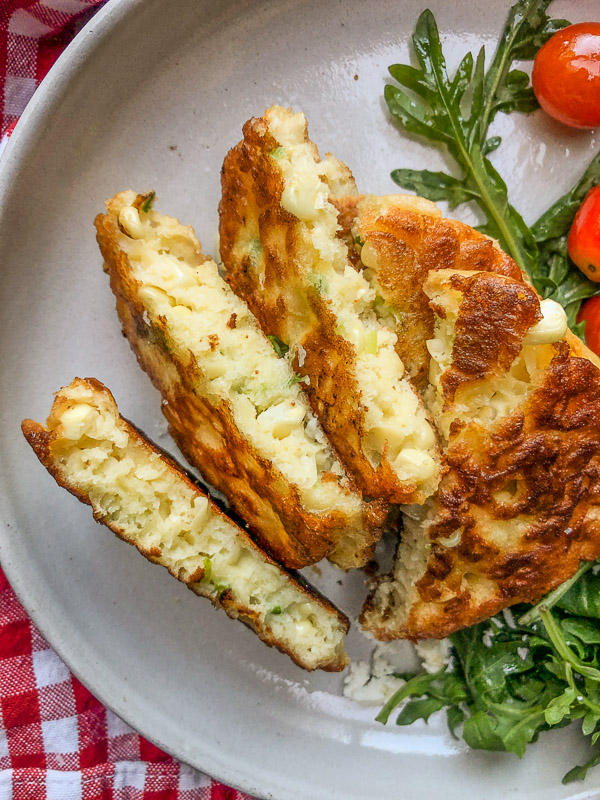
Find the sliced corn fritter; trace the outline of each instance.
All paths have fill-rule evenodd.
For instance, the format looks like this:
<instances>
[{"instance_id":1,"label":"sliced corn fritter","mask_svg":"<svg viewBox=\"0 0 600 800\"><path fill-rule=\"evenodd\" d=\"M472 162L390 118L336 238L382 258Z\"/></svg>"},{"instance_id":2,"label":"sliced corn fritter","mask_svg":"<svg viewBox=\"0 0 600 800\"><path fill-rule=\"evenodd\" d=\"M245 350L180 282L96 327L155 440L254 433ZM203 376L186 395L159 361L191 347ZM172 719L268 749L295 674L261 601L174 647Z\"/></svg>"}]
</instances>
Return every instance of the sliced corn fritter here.
<instances>
[{"instance_id":1,"label":"sliced corn fritter","mask_svg":"<svg viewBox=\"0 0 600 800\"><path fill-rule=\"evenodd\" d=\"M223 167L220 212L221 254L232 288L248 303L266 333L275 335L291 349L296 371L308 382L302 386L338 455L368 496L385 498L389 502L421 502L435 490L439 477L439 459L435 430L409 379L404 376L404 366L395 349L397 334L374 311L375 290L365 275L353 268L346 244L339 237L338 213L333 201L356 191L349 169L331 156L321 160L315 145L309 140L304 115L274 106L261 118L252 119L244 125L244 139L227 154Z\"/></svg>"},{"instance_id":2,"label":"sliced corn fritter","mask_svg":"<svg viewBox=\"0 0 600 800\"><path fill-rule=\"evenodd\" d=\"M379 314L393 326L397 334L396 350L417 387L422 391L427 389L430 361L427 341L433 338L434 315L423 286L431 270L481 271L497 273L524 283L529 282L514 260L504 253L497 242L462 222L444 218L435 203L415 195L357 195L349 192L335 199L340 227L339 235L349 248L353 264L367 275L376 292L375 306ZM600 359L581 343L580 339L567 330L565 336L573 353L587 358L600 367Z\"/></svg>"},{"instance_id":3,"label":"sliced corn fritter","mask_svg":"<svg viewBox=\"0 0 600 800\"><path fill-rule=\"evenodd\" d=\"M428 399L445 444L444 454L448 467L436 495L424 507L404 509L404 528L393 573L377 580L362 612L362 625L379 639L440 637L483 620L514 603L533 602L574 574L581 561L600 557L600 369L585 355L584 345L570 346L564 311L551 301L541 301L533 288L526 282L490 272L431 271L423 287L435 316L434 337L426 343L431 354Z\"/></svg>"},{"instance_id":4,"label":"sliced corn fritter","mask_svg":"<svg viewBox=\"0 0 600 800\"><path fill-rule=\"evenodd\" d=\"M93 508L94 517L153 562L165 566L174 577L256 632L265 643L286 653L300 666L306 669L342 670L348 661L343 645L349 622L330 602L294 579L254 544L249 535L223 514L176 465L120 416L115 402L107 388L94 379L77 379L57 393L46 427L29 419L23 422L23 432L38 457L59 484Z\"/></svg>"},{"instance_id":5,"label":"sliced corn fritter","mask_svg":"<svg viewBox=\"0 0 600 800\"><path fill-rule=\"evenodd\" d=\"M496 242L463 223L443 218L434 203L419 197L408 195L367 196L357 197L350 195L337 201L344 237L355 250L355 262L376 289L375 308L397 333L396 350L417 387L422 391L428 384L429 354L425 343L433 337L433 316L423 286L430 270L447 269L490 271L520 279L522 275L516 263L500 249Z\"/></svg>"},{"instance_id":6,"label":"sliced corn fritter","mask_svg":"<svg viewBox=\"0 0 600 800\"><path fill-rule=\"evenodd\" d=\"M183 453L211 484L224 493L237 513L245 519L261 545L287 567L299 568L327 556L345 570L366 563L380 534L386 511L383 502L364 502L339 463L299 386L288 358L278 356L251 313L220 276L216 264L204 255L192 229L150 208L150 198L124 191L107 203L108 213L97 218L98 239L117 302L117 310L125 333L142 366L164 397L163 409L172 434Z\"/></svg>"}]
</instances>

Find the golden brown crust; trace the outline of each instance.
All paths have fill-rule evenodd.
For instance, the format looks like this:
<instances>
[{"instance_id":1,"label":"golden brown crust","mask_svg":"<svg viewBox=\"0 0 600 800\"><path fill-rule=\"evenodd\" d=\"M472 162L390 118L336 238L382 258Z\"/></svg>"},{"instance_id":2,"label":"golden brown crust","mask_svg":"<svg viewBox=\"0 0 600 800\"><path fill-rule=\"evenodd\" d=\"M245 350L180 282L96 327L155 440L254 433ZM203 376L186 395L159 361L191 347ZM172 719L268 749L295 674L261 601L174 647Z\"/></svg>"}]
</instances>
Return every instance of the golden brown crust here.
<instances>
[{"instance_id":1,"label":"golden brown crust","mask_svg":"<svg viewBox=\"0 0 600 800\"><path fill-rule=\"evenodd\" d=\"M519 267L509 256L502 252L494 241L465 224L452 220L430 216L392 207L382 214L371 208L359 215L357 206L361 198L349 197L336 203L341 212L340 218L344 226L344 235L351 238L351 228L356 225L360 238L374 249L377 259L377 276L383 299L401 313L397 331L398 337L397 352L420 390L426 386L430 359L425 342L433 337L433 317L423 285L430 270L451 269L469 271L487 271L507 276L519 281L523 280Z\"/></svg>"},{"instance_id":2,"label":"golden brown crust","mask_svg":"<svg viewBox=\"0 0 600 800\"><path fill-rule=\"evenodd\" d=\"M306 286L298 265L303 262L305 244L299 232L303 223L281 206L283 179L276 160L269 155L279 144L270 133L266 118L253 118L244 125L242 141L227 154L222 169L222 198L219 206L221 255L231 287L249 305L265 333L275 335L284 342L298 341L304 349L303 360L295 356L294 367L297 373L310 379L310 385L302 384L312 408L340 459L365 495L395 503L423 501L414 484L402 483L385 458L376 468L364 453L365 411L355 373L356 354L353 345L336 332L337 320L328 303L315 288ZM251 242L260 242L260 257L249 246Z\"/></svg>"},{"instance_id":3,"label":"golden brown crust","mask_svg":"<svg viewBox=\"0 0 600 800\"><path fill-rule=\"evenodd\" d=\"M409 635L441 637L456 629L484 620L506 606L521 602L534 602L571 576L582 561L600 557L600 372L587 360L570 356L567 345L557 346L557 353L540 386L519 413L511 415L491 432L469 425L450 443L447 456L450 472L440 488L438 517L430 530L432 549L427 573L418 584L422 605L412 610L407 627ZM496 542L488 535L497 520L511 520L518 517L524 520L524 530L509 542ZM483 576L494 584L494 592L482 603L473 604L469 584L469 568L473 577ZM458 528L462 530L460 543L450 550L437 542ZM508 486L515 496L508 502L500 502L493 496ZM441 593L452 593L452 597L439 604ZM421 630L426 619L427 630Z\"/></svg>"},{"instance_id":4,"label":"golden brown crust","mask_svg":"<svg viewBox=\"0 0 600 800\"><path fill-rule=\"evenodd\" d=\"M186 364L177 357L169 343L169 333L165 321L151 322L144 313L144 305L138 295L139 283L133 276L127 255L118 247L116 221L108 214L96 217L97 237L116 300L116 307L124 332L140 364L164 398L162 410L169 424L169 430L187 460L197 468L210 484L225 494L234 509L247 523L260 544L287 568L300 568L328 556L344 569L360 566L369 559L384 523L386 510L380 503L363 503L363 547L358 548L354 539L354 552L342 547L348 522L345 514L335 509L324 513L310 513L303 507L298 488L289 482L274 465L260 454L235 423L229 402L200 394L194 387L203 382L203 377L191 358Z\"/></svg>"},{"instance_id":5,"label":"golden brown crust","mask_svg":"<svg viewBox=\"0 0 600 800\"><path fill-rule=\"evenodd\" d=\"M462 293L459 317L454 328L454 341L451 366L441 376L444 400L451 402L462 384L506 373L521 350L523 340L529 328L542 318L537 292L530 286L496 274L483 272L472 275L452 275L451 286Z\"/></svg>"},{"instance_id":6,"label":"golden brown crust","mask_svg":"<svg viewBox=\"0 0 600 800\"><path fill-rule=\"evenodd\" d=\"M230 589L216 597L209 587L200 583L205 571L200 568L185 581L180 575L169 569L171 575L185 584L196 594L208 598L215 607L220 607L233 619L238 619L254 631L264 643L288 654L298 666L307 669L298 654L287 647L265 627L256 611L236 601ZM53 447L54 442L59 438L57 433L30 419L25 419L22 424L22 431L38 458L59 485L67 490L83 503L92 505L89 495L76 487L66 476ZM300 576L292 576L253 542L249 535L240 528L237 533L244 538L247 547L259 553L264 562L275 566L286 576L288 581L299 586L307 595L307 600L317 603L329 613L334 614L345 631L349 630L349 621L344 614ZM119 417L129 436L134 439L150 453L157 453L179 480L186 484L200 496L206 496L184 471L156 445L146 438L125 418ZM109 518L93 509L94 519L107 527L120 538L133 546L151 562L162 565L160 551L146 550L140 546ZM75 379L72 385L84 384L95 393L103 394L114 404L114 397L103 384L94 378ZM342 653L337 660L312 667L329 671L342 671L348 663L348 657ZM48 422L69 404L69 400L58 392ZM230 523L234 524L215 504L211 502L212 513L222 517Z\"/></svg>"},{"instance_id":7,"label":"golden brown crust","mask_svg":"<svg viewBox=\"0 0 600 800\"><path fill-rule=\"evenodd\" d=\"M356 246L353 234L352 229L356 222L358 215L358 206L364 195L348 195L337 198L332 196L331 201L336 208L338 213L338 221L339 229L337 233L338 238L342 240L348 249L349 261L356 268L360 268L360 254L359 250Z\"/></svg>"},{"instance_id":8,"label":"golden brown crust","mask_svg":"<svg viewBox=\"0 0 600 800\"><path fill-rule=\"evenodd\" d=\"M589 360L600 369L600 357L599 357L585 345L583 341L569 330L566 331L565 340L570 348L572 355Z\"/></svg>"},{"instance_id":9,"label":"golden brown crust","mask_svg":"<svg viewBox=\"0 0 600 800\"><path fill-rule=\"evenodd\" d=\"M445 455L448 471L441 482L433 508L433 518L422 530L430 541L424 572L416 584L418 595L403 620L394 619L393 600L387 609L383 608L375 585L362 613L362 622L378 638L439 638L488 618L508 606L522 602L532 603L573 575L582 561L600 558L600 371L594 363L573 353L567 338L553 345L540 345L553 353L549 364L533 382L529 392L510 414L488 423L463 418L452 423ZM473 276L453 276L454 287L464 292L457 323L452 366L442 377L456 372L456 363L464 364L458 376L462 385L506 373L514 361L528 327L539 319L539 303L534 289L525 283L491 273L478 273ZM442 382L446 390L460 382L456 379ZM452 409L453 392L446 391L447 406ZM386 576L378 584L394 585ZM583 346L575 346L576 353L586 352ZM476 358L469 360L475 342Z\"/></svg>"},{"instance_id":10,"label":"golden brown crust","mask_svg":"<svg viewBox=\"0 0 600 800\"><path fill-rule=\"evenodd\" d=\"M429 300L422 288L429 271L448 269L464 271L485 271L503 275L517 281L527 282L516 262L500 249L496 242L467 225L458 221L409 211L404 208L390 208L383 214L377 214L373 208L359 216L359 207L365 195L349 195L341 198L331 198L338 211L338 220L341 228L338 234L349 246L353 264L360 264L359 250L355 244L352 230L356 225L362 240L371 242L378 255L378 276L385 293L385 299L408 316L403 327L412 338L404 344L399 341L400 354L406 365L413 368L422 381L427 379L429 355L423 343L433 335L433 316L429 307ZM572 332L568 331L566 337L574 355L587 358L600 367L600 358L594 353Z\"/></svg>"}]
</instances>

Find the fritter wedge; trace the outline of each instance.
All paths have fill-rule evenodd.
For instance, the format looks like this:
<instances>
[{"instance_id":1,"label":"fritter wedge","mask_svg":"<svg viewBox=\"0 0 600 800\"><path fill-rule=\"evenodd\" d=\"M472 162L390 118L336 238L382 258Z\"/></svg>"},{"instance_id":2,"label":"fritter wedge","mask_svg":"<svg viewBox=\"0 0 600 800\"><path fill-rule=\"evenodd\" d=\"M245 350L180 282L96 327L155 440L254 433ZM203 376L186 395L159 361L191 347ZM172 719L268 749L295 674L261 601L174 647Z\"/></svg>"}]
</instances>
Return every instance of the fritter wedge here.
<instances>
[{"instance_id":1,"label":"fritter wedge","mask_svg":"<svg viewBox=\"0 0 600 800\"><path fill-rule=\"evenodd\" d=\"M487 271L503 275L524 283L529 282L514 260L501 249L498 242L459 221L443 218L437 206L429 200L413 195L358 195L350 193L334 200L338 212L339 236L346 242L356 267L365 272L376 291L376 301L381 313L397 333L396 349L419 390L427 389L430 360L426 342L433 337L434 315L423 287L431 270ZM565 337L574 354L587 358L600 367L600 359L568 330Z\"/></svg>"},{"instance_id":2,"label":"fritter wedge","mask_svg":"<svg viewBox=\"0 0 600 800\"><path fill-rule=\"evenodd\" d=\"M429 402L445 442L444 454L448 467L436 495L425 507L405 509L404 529L393 573L378 580L362 611L362 625L378 638L441 638L456 630L480 622L513 603L534 602L575 573L581 561L600 557L600 369L584 356L583 344L572 350L565 335L567 321L561 307L542 303L531 285L493 272L431 271L423 287L436 317L434 335L427 345L431 354Z\"/></svg>"},{"instance_id":3,"label":"fritter wedge","mask_svg":"<svg viewBox=\"0 0 600 800\"><path fill-rule=\"evenodd\" d=\"M203 254L192 229L151 209L151 197L123 191L107 203L108 212L96 219L98 239L124 331L141 365L164 397L163 410L173 436L184 455L212 485L225 494L235 511L246 520L260 545L287 567L298 568L327 557L344 569L360 566L369 559L386 517L385 502L364 502L336 458L308 404L287 358L279 357L247 307L220 277L216 264Z\"/></svg>"},{"instance_id":4,"label":"fritter wedge","mask_svg":"<svg viewBox=\"0 0 600 800\"><path fill-rule=\"evenodd\" d=\"M93 508L94 518L140 551L148 560L166 567L173 576L257 633L266 644L277 648L306 670L341 671L349 661L343 649L349 621L328 601L305 584L297 581L256 546L248 534L223 514L175 464L120 416L110 391L94 379L77 379L57 393L45 427L29 419L22 423L23 432L41 462L60 485Z\"/></svg>"},{"instance_id":5,"label":"fritter wedge","mask_svg":"<svg viewBox=\"0 0 600 800\"><path fill-rule=\"evenodd\" d=\"M392 502L421 502L435 490L439 479L439 457L435 431L395 351L396 334L380 317L373 303L376 293L366 276L352 267L347 246L338 235L339 225L334 199L356 192L348 168L329 155L321 161L315 144L309 140L304 115L276 106L243 126L244 139L226 155L222 171L222 197L219 210L221 254L232 288L248 303L266 333L274 335L291 348L295 370L309 382L302 387L338 455L365 494Z\"/></svg>"},{"instance_id":6,"label":"fritter wedge","mask_svg":"<svg viewBox=\"0 0 600 800\"><path fill-rule=\"evenodd\" d=\"M521 280L521 273L517 264L501 250L496 242L463 223L443 218L435 204L425 199L409 195L366 196L358 197L349 195L336 201L344 238L355 251L355 262L375 288L376 300L382 314L397 334L396 350L419 389L426 389L430 358L425 342L433 337L433 317L423 285L430 270L444 269L490 271Z\"/></svg>"}]
</instances>

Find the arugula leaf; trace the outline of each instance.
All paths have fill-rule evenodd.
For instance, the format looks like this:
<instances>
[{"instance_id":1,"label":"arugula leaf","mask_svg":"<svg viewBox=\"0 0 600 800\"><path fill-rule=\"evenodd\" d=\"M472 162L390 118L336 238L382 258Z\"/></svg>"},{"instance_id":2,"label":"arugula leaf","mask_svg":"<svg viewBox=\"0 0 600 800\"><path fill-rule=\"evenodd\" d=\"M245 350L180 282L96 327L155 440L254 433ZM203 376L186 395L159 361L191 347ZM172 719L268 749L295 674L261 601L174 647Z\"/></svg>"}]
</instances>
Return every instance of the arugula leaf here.
<instances>
[{"instance_id":1,"label":"arugula leaf","mask_svg":"<svg viewBox=\"0 0 600 800\"><path fill-rule=\"evenodd\" d=\"M391 698L386 703L376 717L376 721L381 722L385 724L388 720L390 713L406 698L414 696L421 696L427 693L428 686L435 681L437 674L432 674L426 673L410 677L410 676L397 675L396 677L409 677L404 686L397 690Z\"/></svg>"},{"instance_id":2,"label":"arugula leaf","mask_svg":"<svg viewBox=\"0 0 600 800\"><path fill-rule=\"evenodd\" d=\"M597 725L600 718L600 714L590 711L585 714L582 721L582 733L586 736L590 735L595 729Z\"/></svg>"},{"instance_id":3,"label":"arugula leaf","mask_svg":"<svg viewBox=\"0 0 600 800\"><path fill-rule=\"evenodd\" d=\"M567 237L577 210L589 190L600 183L600 154L598 152L576 185L552 205L537 221L532 227L532 232L538 244L539 257L537 267L531 275L533 284L543 297L552 299L560 303L565 309L569 326L579 337L584 338L584 324L576 324L576 318L582 303L586 299L600 293L600 284L590 281L570 260L567 250Z\"/></svg>"},{"instance_id":4,"label":"arugula leaf","mask_svg":"<svg viewBox=\"0 0 600 800\"><path fill-rule=\"evenodd\" d=\"M571 578L564 582L546 596L537 604L529 608L528 612L519 618L519 625L528 625L540 618L540 608L543 607L549 609L556 605L560 606L560 601L569 590L581 577L586 572L593 567L593 562L583 562L575 573Z\"/></svg>"},{"instance_id":5,"label":"arugula leaf","mask_svg":"<svg viewBox=\"0 0 600 800\"><path fill-rule=\"evenodd\" d=\"M475 712L464 722L463 733L463 738L468 745L474 749L482 749L492 751L504 751L505 749L501 740L494 731L495 725L493 719L485 712L480 710Z\"/></svg>"},{"instance_id":6,"label":"arugula leaf","mask_svg":"<svg viewBox=\"0 0 600 800\"><path fill-rule=\"evenodd\" d=\"M556 201L537 221L532 227L532 231L538 243L554 240L568 234L574 217L581 203L590 189L600 183L600 152L594 158L580 179L571 190Z\"/></svg>"},{"instance_id":7,"label":"arugula leaf","mask_svg":"<svg viewBox=\"0 0 600 800\"><path fill-rule=\"evenodd\" d=\"M396 725L411 725L415 720L420 719L427 721L432 714L442 709L446 704L443 699L432 697L413 701L407 704L400 713L396 720Z\"/></svg>"},{"instance_id":8,"label":"arugula leaf","mask_svg":"<svg viewBox=\"0 0 600 800\"><path fill-rule=\"evenodd\" d=\"M407 679L407 683L397 691L378 715L377 720L385 723L389 717L389 713L405 699L409 698L395 722L399 725L408 725L418 719L428 720L429 716L447 706L448 725L453 733L458 726L466 717L460 705L468 699L469 695L463 678L457 674L443 671L439 673L414 675L395 675ZM423 700L411 698L426 696Z\"/></svg>"},{"instance_id":9,"label":"arugula leaf","mask_svg":"<svg viewBox=\"0 0 600 800\"><path fill-rule=\"evenodd\" d=\"M552 699L546 708L544 714L546 722L550 725L556 725L564 719L571 711L571 707L577 698L577 690L569 687L562 694L557 696Z\"/></svg>"},{"instance_id":10,"label":"arugula leaf","mask_svg":"<svg viewBox=\"0 0 600 800\"><path fill-rule=\"evenodd\" d=\"M451 80L448 74L435 19L428 9L419 17L413 38L414 49L419 66L396 64L388 68L399 87L391 84L385 86L384 96L391 114L408 131L445 147L459 167L461 177L425 170L395 169L391 179L404 188L413 190L432 200L447 200L452 208L472 200L476 201L487 219L483 231L496 239L527 273L533 274L537 260L537 243L521 216L509 203L505 183L486 156L500 145L500 137L488 138L488 128L498 112L520 111L527 113L538 107L526 73L511 67L515 61L533 58L538 49L554 32L568 23L564 20L550 20L545 12L550 0L519 0L511 10L489 69L485 72L485 51L482 47L475 60L471 52L465 55Z\"/></svg>"},{"instance_id":11,"label":"arugula leaf","mask_svg":"<svg viewBox=\"0 0 600 800\"><path fill-rule=\"evenodd\" d=\"M399 185L433 201L444 200L448 202L451 209L465 202L478 198L477 194L466 187L464 181L441 172L433 172L426 170L396 169L391 172L392 179Z\"/></svg>"},{"instance_id":12,"label":"arugula leaf","mask_svg":"<svg viewBox=\"0 0 600 800\"><path fill-rule=\"evenodd\" d=\"M593 575L592 564L584 564L564 592L556 590L535 607L519 606L514 609L515 624L510 626L502 615L451 635L452 655L446 668L434 674L405 675L407 682L388 702L377 719L386 723L394 708L401 707L396 724L407 725L418 719L428 720L432 714L445 708L449 727L453 736L460 735L469 746L475 749L511 752L522 758L529 743L534 742L542 731L565 726L576 720L582 720L582 732L594 744L600 737L600 576ZM582 779L590 767L600 762L600 756L594 754L587 763L570 771L563 780ZM553 605L554 613L550 613L548 605Z\"/></svg>"},{"instance_id":13,"label":"arugula leaf","mask_svg":"<svg viewBox=\"0 0 600 800\"><path fill-rule=\"evenodd\" d=\"M594 766L600 764L600 753L597 753L588 760L585 764L575 767L565 774L561 783L566 784L578 780L584 780L589 769Z\"/></svg>"},{"instance_id":14,"label":"arugula leaf","mask_svg":"<svg viewBox=\"0 0 600 800\"><path fill-rule=\"evenodd\" d=\"M587 618L600 619L600 575L594 575L592 571L587 571L575 584L571 586L567 592L556 604L557 607L575 616Z\"/></svg>"},{"instance_id":15,"label":"arugula leaf","mask_svg":"<svg viewBox=\"0 0 600 800\"><path fill-rule=\"evenodd\" d=\"M579 619L575 618L567 618L562 621L561 626L564 633L568 636L577 637L583 644L600 644L600 628L596 623L584 618Z\"/></svg>"},{"instance_id":16,"label":"arugula leaf","mask_svg":"<svg viewBox=\"0 0 600 800\"><path fill-rule=\"evenodd\" d=\"M517 111L528 113L539 107L529 83L529 76L520 70L510 68L514 61L532 60L541 46L558 30L571 23L566 20L551 20L545 12L551 0L520 0L511 9L490 66L486 74L484 85L485 104L482 112L481 129L483 136L497 113L501 111L506 112Z\"/></svg>"},{"instance_id":17,"label":"arugula leaf","mask_svg":"<svg viewBox=\"0 0 600 800\"><path fill-rule=\"evenodd\" d=\"M447 716L447 724L453 738L458 739L457 728L463 723L464 723L467 716L466 712L458 705L449 705L446 712Z\"/></svg>"},{"instance_id":18,"label":"arugula leaf","mask_svg":"<svg viewBox=\"0 0 600 800\"><path fill-rule=\"evenodd\" d=\"M468 200L476 200L486 216L486 232L498 239L524 269L528 269L532 252L535 257L535 243L517 212L509 206L505 184L484 154L490 150L489 146L483 149L480 134L481 109L483 105L483 50L481 50L474 69L472 54L467 54L461 63L453 80L449 79L435 21L431 12L425 11L419 19L413 39L415 51L421 66L421 70L403 65L394 65L389 68L390 74L402 86L410 90L415 97L392 85L386 85L384 95L390 112L408 131L445 146L461 168L462 178L454 178L443 173L437 173L438 183L434 183L435 172L421 171L418 190L430 200L448 199L453 207ZM393 180L404 188L412 189L417 187L418 171L395 170L392 174ZM469 82L472 88L470 113L468 117L463 116L461 106ZM519 239L515 232L520 231L525 239Z\"/></svg>"}]
</instances>

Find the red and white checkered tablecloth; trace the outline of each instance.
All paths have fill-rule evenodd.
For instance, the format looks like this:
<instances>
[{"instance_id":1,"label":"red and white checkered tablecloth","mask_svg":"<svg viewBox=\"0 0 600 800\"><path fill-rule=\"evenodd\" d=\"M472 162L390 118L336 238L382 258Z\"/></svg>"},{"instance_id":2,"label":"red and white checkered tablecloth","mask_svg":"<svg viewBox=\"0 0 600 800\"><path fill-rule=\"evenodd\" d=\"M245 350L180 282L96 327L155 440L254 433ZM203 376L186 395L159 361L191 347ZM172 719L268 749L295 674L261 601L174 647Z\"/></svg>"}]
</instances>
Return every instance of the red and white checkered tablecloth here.
<instances>
[{"instance_id":1,"label":"red and white checkered tablecloth","mask_svg":"<svg viewBox=\"0 0 600 800\"><path fill-rule=\"evenodd\" d=\"M0 800L252 800L249 796L212 781L209 777L181 764L136 733L91 695L69 671L31 622L0 569ZM11 131L39 83L68 43L105 0L0 0L0 153Z\"/></svg>"}]
</instances>

